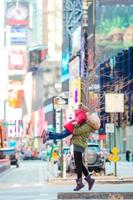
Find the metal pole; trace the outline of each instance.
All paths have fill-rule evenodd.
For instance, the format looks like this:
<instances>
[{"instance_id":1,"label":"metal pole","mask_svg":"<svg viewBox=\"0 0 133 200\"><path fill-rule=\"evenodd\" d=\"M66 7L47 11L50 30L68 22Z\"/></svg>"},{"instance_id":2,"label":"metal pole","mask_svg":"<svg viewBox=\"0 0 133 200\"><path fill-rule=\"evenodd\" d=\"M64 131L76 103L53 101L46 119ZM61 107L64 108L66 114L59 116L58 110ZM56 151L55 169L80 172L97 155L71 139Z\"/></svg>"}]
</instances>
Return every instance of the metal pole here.
<instances>
[{"instance_id":1,"label":"metal pole","mask_svg":"<svg viewBox=\"0 0 133 200\"><path fill-rule=\"evenodd\" d=\"M114 113L114 147L116 147L116 142L117 144L116 139L116 113ZM116 177L117 175L117 162L114 162L114 173Z\"/></svg>"},{"instance_id":2,"label":"metal pole","mask_svg":"<svg viewBox=\"0 0 133 200\"><path fill-rule=\"evenodd\" d=\"M66 175L65 172L66 169L65 168L64 158L63 149L63 139L61 139L61 177L64 178L65 178ZM61 114L60 125L60 129L62 132L63 128L63 111L61 108Z\"/></svg>"},{"instance_id":3,"label":"metal pole","mask_svg":"<svg viewBox=\"0 0 133 200\"><path fill-rule=\"evenodd\" d=\"M6 114L7 110L7 100L4 100L4 121L6 125L7 123L7 118ZM7 133L8 135L7 130L7 124L4 129L4 133L6 136L6 143L8 141L8 137Z\"/></svg>"},{"instance_id":4,"label":"metal pole","mask_svg":"<svg viewBox=\"0 0 133 200\"><path fill-rule=\"evenodd\" d=\"M2 127L0 123L0 125L0 148L3 148L3 140Z\"/></svg>"},{"instance_id":5,"label":"metal pole","mask_svg":"<svg viewBox=\"0 0 133 200\"><path fill-rule=\"evenodd\" d=\"M7 100L4 100L4 120L6 123L6 104Z\"/></svg>"},{"instance_id":6,"label":"metal pole","mask_svg":"<svg viewBox=\"0 0 133 200\"><path fill-rule=\"evenodd\" d=\"M96 52L95 43L95 35L96 21L96 4L95 0L93 0L93 56L94 54L93 60L94 70L96 66L96 53L95 50Z\"/></svg>"}]
</instances>

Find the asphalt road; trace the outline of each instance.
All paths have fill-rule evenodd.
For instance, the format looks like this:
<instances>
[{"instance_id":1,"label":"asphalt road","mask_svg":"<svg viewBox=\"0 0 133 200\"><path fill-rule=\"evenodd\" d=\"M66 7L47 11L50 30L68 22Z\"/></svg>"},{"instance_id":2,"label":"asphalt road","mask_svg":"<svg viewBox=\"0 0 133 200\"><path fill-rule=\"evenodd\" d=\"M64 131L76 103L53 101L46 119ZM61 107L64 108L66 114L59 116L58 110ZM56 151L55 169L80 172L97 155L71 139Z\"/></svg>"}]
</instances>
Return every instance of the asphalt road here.
<instances>
[{"instance_id":1,"label":"asphalt road","mask_svg":"<svg viewBox=\"0 0 133 200\"><path fill-rule=\"evenodd\" d=\"M0 200L56 200L57 198L57 193L62 192L72 192L75 185L73 183L69 184L61 183L48 183L47 180L49 177L53 177L58 174L57 173L55 167L52 167L45 162L39 161L25 161L20 164L20 168L17 168L13 166L8 170L2 174L0 174ZM133 192L133 184L95 184L91 192L115 192L113 191L120 192ZM87 187L87 186L81 190L84 192L88 192Z\"/></svg>"}]
</instances>

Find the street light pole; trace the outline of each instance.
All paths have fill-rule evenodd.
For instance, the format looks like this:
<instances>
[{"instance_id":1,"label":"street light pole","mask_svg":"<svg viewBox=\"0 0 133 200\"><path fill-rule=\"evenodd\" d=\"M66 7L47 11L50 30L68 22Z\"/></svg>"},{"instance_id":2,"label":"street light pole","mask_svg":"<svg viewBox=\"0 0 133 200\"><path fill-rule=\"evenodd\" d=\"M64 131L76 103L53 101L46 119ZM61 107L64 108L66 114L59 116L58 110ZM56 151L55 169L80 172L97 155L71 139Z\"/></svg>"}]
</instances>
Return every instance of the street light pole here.
<instances>
[{"instance_id":1,"label":"street light pole","mask_svg":"<svg viewBox=\"0 0 133 200\"><path fill-rule=\"evenodd\" d=\"M61 177L64 178L66 177L66 172L65 163L65 159L63 151L64 144L63 143L63 139L61 139ZM60 129L62 133L63 127L63 110L62 108L60 112L61 112L60 125Z\"/></svg>"},{"instance_id":2,"label":"street light pole","mask_svg":"<svg viewBox=\"0 0 133 200\"><path fill-rule=\"evenodd\" d=\"M118 146L117 145L116 138L116 113L114 113L114 147ZM116 177L117 175L117 162L114 162L114 171Z\"/></svg>"}]
</instances>

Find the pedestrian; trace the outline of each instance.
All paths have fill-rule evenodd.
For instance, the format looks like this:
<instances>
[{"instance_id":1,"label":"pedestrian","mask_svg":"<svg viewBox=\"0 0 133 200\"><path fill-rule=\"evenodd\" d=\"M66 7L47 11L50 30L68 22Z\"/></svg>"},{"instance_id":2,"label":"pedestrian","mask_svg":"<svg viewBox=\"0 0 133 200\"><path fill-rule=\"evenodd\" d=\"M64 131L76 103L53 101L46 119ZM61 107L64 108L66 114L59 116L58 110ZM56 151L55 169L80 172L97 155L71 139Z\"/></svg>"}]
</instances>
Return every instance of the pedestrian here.
<instances>
[{"instance_id":1,"label":"pedestrian","mask_svg":"<svg viewBox=\"0 0 133 200\"><path fill-rule=\"evenodd\" d=\"M130 155L131 153L128 149L126 152L126 161L129 162L130 160Z\"/></svg>"},{"instance_id":2,"label":"pedestrian","mask_svg":"<svg viewBox=\"0 0 133 200\"><path fill-rule=\"evenodd\" d=\"M85 110L83 106L79 106L81 107L77 110L78 115L75 115L76 120L75 119L65 124L65 130L60 133L48 132L47 133L45 139L62 139L67 136L72 135L71 142L73 145L74 153L74 158L76 169L77 178L76 181L76 186L73 191L77 191L83 188L84 186L83 182L82 181L82 173L84 174L85 178L85 180L88 184L88 189L91 190L95 181L95 179L91 178L90 174L89 173L83 162L82 157L83 153L84 153L87 146L88 136L89 138L90 133L94 131L95 129L100 127L100 122L99 118L93 115L87 115L87 111L89 110ZM85 113L87 116L86 121L84 115ZM83 115L80 114L82 113ZM78 120L78 124L77 122Z\"/></svg>"}]
</instances>

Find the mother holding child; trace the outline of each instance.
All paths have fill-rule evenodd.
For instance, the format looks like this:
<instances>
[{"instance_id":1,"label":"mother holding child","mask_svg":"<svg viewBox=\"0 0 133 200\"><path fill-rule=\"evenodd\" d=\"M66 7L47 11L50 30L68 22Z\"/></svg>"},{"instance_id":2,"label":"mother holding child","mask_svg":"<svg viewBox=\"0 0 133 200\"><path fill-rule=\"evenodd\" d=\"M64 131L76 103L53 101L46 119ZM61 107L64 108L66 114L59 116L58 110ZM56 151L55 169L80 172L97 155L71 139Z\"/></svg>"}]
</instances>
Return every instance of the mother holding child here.
<instances>
[{"instance_id":1,"label":"mother holding child","mask_svg":"<svg viewBox=\"0 0 133 200\"><path fill-rule=\"evenodd\" d=\"M99 129L100 127L100 121L99 117L95 114L94 113L90 113L88 108L82 104L80 104L78 108L75 112L75 118L65 124L64 125L64 129L61 133L57 133L45 130L44 130L42 135L43 141L44 144L47 140L53 139L51 140L62 139L68 136L72 135L71 142L72 145L73 143L73 150L74 158L76 169L77 178L76 181L76 186L74 189L74 191L78 191L84 187L85 186L82 181L82 173L83 173L85 177L84 179L88 184L88 190L91 190L95 181L95 179L91 177L88 171L83 162L82 156L85 151L85 150L87 147L88 142L88 138L91 133L92 132Z\"/></svg>"}]
</instances>

